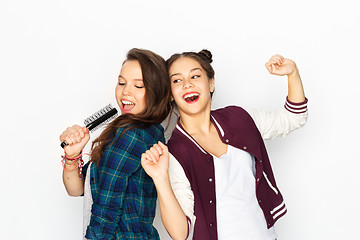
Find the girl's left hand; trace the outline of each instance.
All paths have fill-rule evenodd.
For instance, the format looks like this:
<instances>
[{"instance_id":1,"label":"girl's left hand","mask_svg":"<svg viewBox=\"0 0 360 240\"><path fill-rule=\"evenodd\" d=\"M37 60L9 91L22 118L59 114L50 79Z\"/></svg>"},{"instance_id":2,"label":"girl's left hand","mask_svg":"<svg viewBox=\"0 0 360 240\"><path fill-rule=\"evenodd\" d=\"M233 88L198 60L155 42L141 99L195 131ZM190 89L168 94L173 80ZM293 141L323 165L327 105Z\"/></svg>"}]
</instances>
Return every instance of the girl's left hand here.
<instances>
[{"instance_id":1,"label":"girl's left hand","mask_svg":"<svg viewBox=\"0 0 360 240\"><path fill-rule=\"evenodd\" d=\"M269 60L265 65L268 71L272 74L281 76L288 75L288 76L292 74L297 72L297 67L294 61L284 58L280 55L277 54L277 55L272 56Z\"/></svg>"}]
</instances>

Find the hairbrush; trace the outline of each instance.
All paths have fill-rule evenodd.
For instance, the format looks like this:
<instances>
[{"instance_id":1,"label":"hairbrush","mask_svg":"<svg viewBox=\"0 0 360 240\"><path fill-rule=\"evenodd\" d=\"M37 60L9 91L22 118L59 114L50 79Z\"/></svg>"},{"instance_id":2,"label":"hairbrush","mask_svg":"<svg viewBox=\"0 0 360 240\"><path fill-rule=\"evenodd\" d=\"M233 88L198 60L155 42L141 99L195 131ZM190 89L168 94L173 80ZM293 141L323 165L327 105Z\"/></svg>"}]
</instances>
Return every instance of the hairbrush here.
<instances>
[{"instance_id":1,"label":"hairbrush","mask_svg":"<svg viewBox=\"0 0 360 240\"><path fill-rule=\"evenodd\" d=\"M117 113L118 113L117 109L111 106L113 105L109 104L92 115L84 120L84 125L92 132L98 129L104 125L108 123L117 117ZM63 141L60 146L63 148L69 144L65 141Z\"/></svg>"}]
</instances>

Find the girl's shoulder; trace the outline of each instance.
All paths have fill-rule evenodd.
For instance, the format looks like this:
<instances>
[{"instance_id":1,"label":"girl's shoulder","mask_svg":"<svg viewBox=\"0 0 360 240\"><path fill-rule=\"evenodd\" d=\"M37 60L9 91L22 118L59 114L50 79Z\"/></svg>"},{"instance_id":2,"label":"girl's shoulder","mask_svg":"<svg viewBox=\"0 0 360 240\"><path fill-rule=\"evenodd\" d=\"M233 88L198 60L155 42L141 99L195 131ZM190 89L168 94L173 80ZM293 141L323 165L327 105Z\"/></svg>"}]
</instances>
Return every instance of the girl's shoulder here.
<instances>
[{"instance_id":1,"label":"girl's shoulder","mask_svg":"<svg viewBox=\"0 0 360 240\"><path fill-rule=\"evenodd\" d=\"M236 117L245 116L249 116L248 112L243 108L239 106L231 105L223 108L221 108L214 110L211 111L211 115L216 116L227 118L228 117Z\"/></svg>"},{"instance_id":2,"label":"girl's shoulder","mask_svg":"<svg viewBox=\"0 0 360 240\"><path fill-rule=\"evenodd\" d=\"M164 131L163 127L159 124L154 124L144 128L137 127L135 126L123 127L119 127L116 132L116 134L114 138L115 141L120 142L136 141L141 142L146 145L147 148L150 143L152 145L160 141L164 142Z\"/></svg>"},{"instance_id":3,"label":"girl's shoulder","mask_svg":"<svg viewBox=\"0 0 360 240\"><path fill-rule=\"evenodd\" d=\"M116 135L132 135L130 136L136 135L140 136L145 134L158 135L163 135L164 129L160 124L152 124L152 125L145 127L139 127L134 125L130 125L125 127L118 127L116 130Z\"/></svg>"}]
</instances>

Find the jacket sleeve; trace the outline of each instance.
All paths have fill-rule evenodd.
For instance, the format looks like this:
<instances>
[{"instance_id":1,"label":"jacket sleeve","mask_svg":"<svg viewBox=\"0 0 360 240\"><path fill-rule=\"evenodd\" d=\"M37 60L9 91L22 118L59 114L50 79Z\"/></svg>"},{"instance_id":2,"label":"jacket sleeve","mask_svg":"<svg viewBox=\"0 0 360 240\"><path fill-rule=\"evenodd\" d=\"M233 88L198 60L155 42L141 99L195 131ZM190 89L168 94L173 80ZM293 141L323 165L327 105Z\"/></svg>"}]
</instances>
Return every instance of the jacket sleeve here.
<instances>
[{"instance_id":1,"label":"jacket sleeve","mask_svg":"<svg viewBox=\"0 0 360 240\"><path fill-rule=\"evenodd\" d=\"M263 138L264 139L273 139L280 136L283 137L285 136L294 130L304 126L307 120L308 115L307 104L308 100L306 98L304 102L299 103L295 103L291 102L287 97L284 108L276 111L266 111L254 109L246 109L253 119Z\"/></svg>"},{"instance_id":2,"label":"jacket sleeve","mask_svg":"<svg viewBox=\"0 0 360 240\"><path fill-rule=\"evenodd\" d=\"M188 239L192 239L193 229L195 222L196 218L194 214L194 195L189 181L186 176L184 171L181 165L170 152L169 165L169 174L170 178L171 186L175 195L179 203L187 218L188 222Z\"/></svg>"},{"instance_id":3,"label":"jacket sleeve","mask_svg":"<svg viewBox=\"0 0 360 240\"><path fill-rule=\"evenodd\" d=\"M139 134L133 130L129 130L122 134L117 133L115 140L111 142L105 150L105 152L101 160L102 162L98 170L97 189L96 188L97 196L93 203L90 222L85 237L89 239L115 239L115 234L116 234L123 207L123 202L128 184L129 177L141 167L140 161L142 153L146 151L145 143L140 138Z\"/></svg>"}]
</instances>

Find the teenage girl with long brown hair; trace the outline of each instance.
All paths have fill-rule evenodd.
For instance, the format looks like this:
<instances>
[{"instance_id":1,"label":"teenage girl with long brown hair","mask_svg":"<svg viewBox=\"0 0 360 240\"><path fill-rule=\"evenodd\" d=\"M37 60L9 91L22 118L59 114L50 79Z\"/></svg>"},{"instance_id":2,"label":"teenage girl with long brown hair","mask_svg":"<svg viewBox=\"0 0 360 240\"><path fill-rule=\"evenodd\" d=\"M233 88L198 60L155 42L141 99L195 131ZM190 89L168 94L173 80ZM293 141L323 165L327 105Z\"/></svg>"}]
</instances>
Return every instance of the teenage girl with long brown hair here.
<instances>
[{"instance_id":1,"label":"teenage girl with long brown hair","mask_svg":"<svg viewBox=\"0 0 360 240\"><path fill-rule=\"evenodd\" d=\"M157 231L152 225L155 214L156 202L156 190L152 180L145 172L141 166L141 154L159 141L164 142L164 130L160 124L167 116L170 110L170 84L164 59L151 51L140 49L130 49L120 71L115 91L116 100L123 114L109 124L99 137L93 140L89 166L85 166L79 176L79 167L78 162L82 160L82 150L90 139L88 128L75 125L66 129L60 136L60 142L66 141L64 162L63 179L67 191L70 196L78 196L85 194L84 216L85 238L90 239L160 239Z\"/></svg>"}]
</instances>

